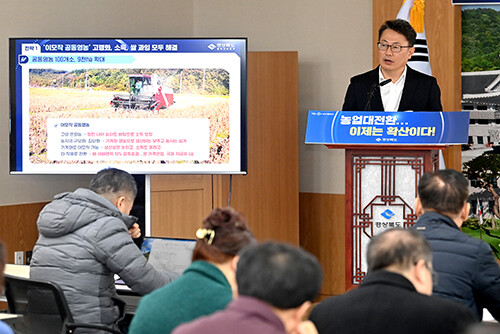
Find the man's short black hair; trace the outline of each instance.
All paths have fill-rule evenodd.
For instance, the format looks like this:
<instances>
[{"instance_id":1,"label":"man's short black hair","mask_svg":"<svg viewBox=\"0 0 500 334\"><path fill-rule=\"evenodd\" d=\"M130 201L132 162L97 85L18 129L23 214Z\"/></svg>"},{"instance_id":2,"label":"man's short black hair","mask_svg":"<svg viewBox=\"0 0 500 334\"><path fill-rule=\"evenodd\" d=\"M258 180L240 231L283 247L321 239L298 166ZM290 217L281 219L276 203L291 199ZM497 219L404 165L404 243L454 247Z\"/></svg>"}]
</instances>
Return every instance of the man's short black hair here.
<instances>
[{"instance_id":1,"label":"man's short black hair","mask_svg":"<svg viewBox=\"0 0 500 334\"><path fill-rule=\"evenodd\" d=\"M367 248L367 256L368 272L383 270L390 266L394 266L402 270L410 269L414 265L422 258L427 263L432 263L432 252L429 244L425 238L415 230L398 228L394 228L383 232L373 237L370 242Z\"/></svg>"},{"instance_id":2,"label":"man's short black hair","mask_svg":"<svg viewBox=\"0 0 500 334\"><path fill-rule=\"evenodd\" d=\"M459 214L463 208L468 198L468 182L462 173L452 169L446 169L427 173L424 174L420 180L418 186L418 195L424 209L430 209L438 213L445 214Z\"/></svg>"},{"instance_id":3,"label":"man's short black hair","mask_svg":"<svg viewBox=\"0 0 500 334\"><path fill-rule=\"evenodd\" d=\"M414 46L416 41L416 37L417 35L415 31L409 22L405 20L401 19L394 20L389 20L384 23L379 29L379 41L382 34L386 29L390 29L398 33L403 35L407 39L409 46Z\"/></svg>"},{"instance_id":4,"label":"man's short black hair","mask_svg":"<svg viewBox=\"0 0 500 334\"><path fill-rule=\"evenodd\" d=\"M119 169L113 168L108 168L102 170L98 172L94 178L90 182L89 189L100 195L106 196L107 195L116 195L125 193L134 195L132 199L135 199L137 192L137 186L135 180L132 175L125 171Z\"/></svg>"},{"instance_id":5,"label":"man's short black hair","mask_svg":"<svg viewBox=\"0 0 500 334\"><path fill-rule=\"evenodd\" d=\"M242 252L237 267L236 278L239 295L254 297L280 309L289 309L298 307L307 301L314 301L321 287L322 277L322 270L318 261L314 256L299 248L287 244L272 242L267 242L257 245L248 246Z\"/></svg>"}]
</instances>

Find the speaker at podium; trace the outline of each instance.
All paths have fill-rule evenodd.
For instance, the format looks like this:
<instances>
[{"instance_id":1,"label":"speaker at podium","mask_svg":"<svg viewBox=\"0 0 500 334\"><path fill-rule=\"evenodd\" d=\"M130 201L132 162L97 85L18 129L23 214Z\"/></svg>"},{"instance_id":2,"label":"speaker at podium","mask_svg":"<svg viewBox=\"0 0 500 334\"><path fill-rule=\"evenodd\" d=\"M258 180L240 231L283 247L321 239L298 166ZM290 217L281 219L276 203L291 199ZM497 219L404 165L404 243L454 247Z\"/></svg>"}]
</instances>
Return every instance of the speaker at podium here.
<instances>
[{"instance_id":1,"label":"speaker at podium","mask_svg":"<svg viewBox=\"0 0 500 334\"><path fill-rule=\"evenodd\" d=\"M367 245L371 237L387 229L398 227L406 228L411 226L418 220L414 208L414 200L417 196L417 185L423 173L440 169L440 152L450 145L459 145L468 143L469 112L404 112L326 111L310 110L308 118L305 143L326 145L329 149L345 149L345 202L346 289L350 289L360 284L368 271L365 257Z\"/></svg>"}]
</instances>

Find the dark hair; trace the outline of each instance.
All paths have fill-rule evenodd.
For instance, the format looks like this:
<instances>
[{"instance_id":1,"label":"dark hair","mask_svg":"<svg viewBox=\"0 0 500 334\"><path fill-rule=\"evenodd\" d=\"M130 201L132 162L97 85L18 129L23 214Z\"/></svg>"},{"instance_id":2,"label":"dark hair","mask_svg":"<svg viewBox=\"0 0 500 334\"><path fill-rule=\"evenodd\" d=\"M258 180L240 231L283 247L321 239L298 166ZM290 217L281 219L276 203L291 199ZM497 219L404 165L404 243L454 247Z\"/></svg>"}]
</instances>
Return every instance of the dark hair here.
<instances>
[{"instance_id":1,"label":"dark hair","mask_svg":"<svg viewBox=\"0 0 500 334\"><path fill-rule=\"evenodd\" d=\"M378 39L380 40L382 34L386 29L390 29L402 35L407 39L409 46L414 46L416 39L417 34L409 22L405 20L401 19L397 19L395 20L389 20L384 23L379 29L379 34Z\"/></svg>"},{"instance_id":2,"label":"dark hair","mask_svg":"<svg viewBox=\"0 0 500 334\"><path fill-rule=\"evenodd\" d=\"M135 180L132 175L122 170L114 168L108 168L100 171L96 174L90 182L89 189L100 195L107 197L106 195L115 195L125 193L132 194L134 200L137 194L137 186Z\"/></svg>"},{"instance_id":3,"label":"dark hair","mask_svg":"<svg viewBox=\"0 0 500 334\"><path fill-rule=\"evenodd\" d=\"M460 172L450 169L446 169L423 174L418 185L418 195L424 209L431 209L439 213L443 214L447 213L456 214L460 213L466 203L468 196L468 181Z\"/></svg>"},{"instance_id":4,"label":"dark hair","mask_svg":"<svg viewBox=\"0 0 500 334\"><path fill-rule=\"evenodd\" d=\"M322 277L322 270L318 261L314 256L299 248L287 244L270 242L260 244L248 247L242 251L237 267L236 276L239 295L254 297L280 309L289 309L298 307L307 301L314 301L321 287Z\"/></svg>"},{"instance_id":5,"label":"dark hair","mask_svg":"<svg viewBox=\"0 0 500 334\"><path fill-rule=\"evenodd\" d=\"M368 272L381 270L394 265L403 270L409 269L421 259L425 260L428 263L432 263L432 252L428 242L421 234L414 230L398 228L394 228L385 231L373 237L370 242L367 248L367 254Z\"/></svg>"},{"instance_id":6,"label":"dark hair","mask_svg":"<svg viewBox=\"0 0 500 334\"><path fill-rule=\"evenodd\" d=\"M247 245L257 242L247 226L246 219L238 212L232 208L229 207L225 208L216 208L203 220L203 228L214 231L213 241L208 238L198 239L193 252L193 261L198 260L204 260L219 263L223 263L233 258L242 249Z\"/></svg>"}]
</instances>

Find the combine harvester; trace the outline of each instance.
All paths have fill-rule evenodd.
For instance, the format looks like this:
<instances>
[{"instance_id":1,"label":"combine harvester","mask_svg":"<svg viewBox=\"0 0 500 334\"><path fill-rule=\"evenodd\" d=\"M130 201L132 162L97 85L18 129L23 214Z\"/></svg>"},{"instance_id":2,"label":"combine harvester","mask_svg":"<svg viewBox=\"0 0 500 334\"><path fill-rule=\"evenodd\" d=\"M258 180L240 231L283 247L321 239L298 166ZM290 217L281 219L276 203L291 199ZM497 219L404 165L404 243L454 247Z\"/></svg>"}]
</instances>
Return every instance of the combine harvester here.
<instances>
[{"instance_id":1,"label":"combine harvester","mask_svg":"<svg viewBox=\"0 0 500 334\"><path fill-rule=\"evenodd\" d=\"M174 102L173 92L169 89L163 88L158 80L157 85L153 85L151 75L134 74L129 76L130 88L130 93L124 93L114 94L110 104L116 110L120 108L125 109L129 109L158 110L167 108L173 104Z\"/></svg>"}]
</instances>

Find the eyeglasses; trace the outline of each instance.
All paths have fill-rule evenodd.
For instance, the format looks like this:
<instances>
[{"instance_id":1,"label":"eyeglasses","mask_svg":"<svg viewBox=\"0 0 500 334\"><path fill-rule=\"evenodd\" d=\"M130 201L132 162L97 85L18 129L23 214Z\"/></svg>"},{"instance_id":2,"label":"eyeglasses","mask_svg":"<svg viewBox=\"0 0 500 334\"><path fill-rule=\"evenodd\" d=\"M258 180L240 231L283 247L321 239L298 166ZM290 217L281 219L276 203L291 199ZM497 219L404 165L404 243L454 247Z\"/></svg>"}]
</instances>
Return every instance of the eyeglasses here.
<instances>
[{"instance_id":1,"label":"eyeglasses","mask_svg":"<svg viewBox=\"0 0 500 334\"><path fill-rule=\"evenodd\" d=\"M378 49L382 51L386 51L390 46L391 51L394 53L400 53L402 50L402 48L410 48L413 46L404 46L397 44L391 44L393 45L383 42L378 42L377 45Z\"/></svg>"}]
</instances>

